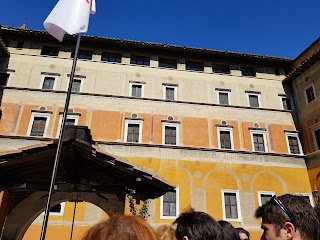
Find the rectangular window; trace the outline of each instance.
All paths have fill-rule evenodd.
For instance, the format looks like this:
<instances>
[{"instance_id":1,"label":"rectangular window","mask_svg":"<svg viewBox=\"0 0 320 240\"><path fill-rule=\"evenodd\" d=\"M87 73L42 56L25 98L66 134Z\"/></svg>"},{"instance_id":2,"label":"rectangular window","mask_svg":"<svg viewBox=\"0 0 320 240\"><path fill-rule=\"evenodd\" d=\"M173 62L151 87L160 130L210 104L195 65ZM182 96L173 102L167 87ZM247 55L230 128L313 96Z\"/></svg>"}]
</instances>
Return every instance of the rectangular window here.
<instances>
[{"instance_id":1,"label":"rectangular window","mask_svg":"<svg viewBox=\"0 0 320 240\"><path fill-rule=\"evenodd\" d=\"M42 89L47 90L53 90L55 85L56 77L54 76L43 76L43 80Z\"/></svg>"},{"instance_id":2,"label":"rectangular window","mask_svg":"<svg viewBox=\"0 0 320 240\"><path fill-rule=\"evenodd\" d=\"M266 141L265 132L263 131L251 131L252 141L253 147L253 151L264 152L266 152Z\"/></svg>"},{"instance_id":3,"label":"rectangular window","mask_svg":"<svg viewBox=\"0 0 320 240\"><path fill-rule=\"evenodd\" d=\"M47 46L43 46L41 53L41 55L54 56L58 56L60 49L59 47Z\"/></svg>"},{"instance_id":4,"label":"rectangular window","mask_svg":"<svg viewBox=\"0 0 320 240\"><path fill-rule=\"evenodd\" d=\"M258 196L259 206L261 206L265 204L271 199L274 194L275 196L274 192L258 192Z\"/></svg>"},{"instance_id":5,"label":"rectangular window","mask_svg":"<svg viewBox=\"0 0 320 240\"><path fill-rule=\"evenodd\" d=\"M179 123L165 122L163 122L162 133L162 144L169 145L179 145Z\"/></svg>"},{"instance_id":6,"label":"rectangular window","mask_svg":"<svg viewBox=\"0 0 320 240\"><path fill-rule=\"evenodd\" d=\"M298 133L294 133L286 132L285 135L286 133L287 140L288 152L292 154L302 154L301 146L300 141L298 135Z\"/></svg>"},{"instance_id":7,"label":"rectangular window","mask_svg":"<svg viewBox=\"0 0 320 240\"><path fill-rule=\"evenodd\" d=\"M0 86L7 86L7 85L9 78L10 74L8 73L0 73Z\"/></svg>"},{"instance_id":8,"label":"rectangular window","mask_svg":"<svg viewBox=\"0 0 320 240\"><path fill-rule=\"evenodd\" d=\"M231 146L231 133L232 132L228 131L221 130L220 132L219 130L220 144L220 148L225 149L229 149L233 148Z\"/></svg>"},{"instance_id":9,"label":"rectangular window","mask_svg":"<svg viewBox=\"0 0 320 240\"><path fill-rule=\"evenodd\" d=\"M160 199L160 218L163 219L175 219L179 214L179 188L176 188L175 191L165 193Z\"/></svg>"},{"instance_id":10,"label":"rectangular window","mask_svg":"<svg viewBox=\"0 0 320 240\"><path fill-rule=\"evenodd\" d=\"M92 57L93 51L87 50L81 50L81 48L78 52L78 59L81 59L92 60Z\"/></svg>"},{"instance_id":11,"label":"rectangular window","mask_svg":"<svg viewBox=\"0 0 320 240\"><path fill-rule=\"evenodd\" d=\"M218 95L219 104L225 105L229 105L229 93L231 92L226 92L220 91L219 90Z\"/></svg>"},{"instance_id":12,"label":"rectangular window","mask_svg":"<svg viewBox=\"0 0 320 240\"><path fill-rule=\"evenodd\" d=\"M27 135L30 136L46 137L46 132L48 127L50 115L50 113L32 113L30 120L29 125L27 132Z\"/></svg>"},{"instance_id":13,"label":"rectangular window","mask_svg":"<svg viewBox=\"0 0 320 240\"><path fill-rule=\"evenodd\" d=\"M311 193L296 193L296 195L301 196L307 200L310 204L313 208L314 206L313 198Z\"/></svg>"},{"instance_id":14,"label":"rectangular window","mask_svg":"<svg viewBox=\"0 0 320 240\"><path fill-rule=\"evenodd\" d=\"M286 110L292 110L291 99L287 97L281 97L282 105L283 109Z\"/></svg>"},{"instance_id":15,"label":"rectangular window","mask_svg":"<svg viewBox=\"0 0 320 240\"><path fill-rule=\"evenodd\" d=\"M142 97L142 91L143 85L139 84L132 84L131 87L131 96L134 97Z\"/></svg>"},{"instance_id":16,"label":"rectangular window","mask_svg":"<svg viewBox=\"0 0 320 240\"><path fill-rule=\"evenodd\" d=\"M255 71L253 67L241 67L242 76L254 76L256 75Z\"/></svg>"},{"instance_id":17,"label":"rectangular window","mask_svg":"<svg viewBox=\"0 0 320 240\"><path fill-rule=\"evenodd\" d=\"M164 99L167 100L176 100L177 96L176 97L177 93L176 90L176 86L164 86Z\"/></svg>"},{"instance_id":18,"label":"rectangular window","mask_svg":"<svg viewBox=\"0 0 320 240\"><path fill-rule=\"evenodd\" d=\"M122 57L122 55L120 54L112 53L104 52L101 57L101 61L112 62L114 62L121 63Z\"/></svg>"},{"instance_id":19,"label":"rectangular window","mask_svg":"<svg viewBox=\"0 0 320 240\"><path fill-rule=\"evenodd\" d=\"M223 216L224 220L229 221L240 221L241 218L240 213L240 209L239 192L237 191L222 190L223 210Z\"/></svg>"},{"instance_id":20,"label":"rectangular window","mask_svg":"<svg viewBox=\"0 0 320 240\"><path fill-rule=\"evenodd\" d=\"M230 74L230 66L228 65L217 64L213 64L213 72L216 73Z\"/></svg>"},{"instance_id":21,"label":"rectangular window","mask_svg":"<svg viewBox=\"0 0 320 240\"><path fill-rule=\"evenodd\" d=\"M143 120L139 119L126 119L125 132L125 138L124 140L125 142L140 143L142 142L142 126Z\"/></svg>"},{"instance_id":22,"label":"rectangular window","mask_svg":"<svg viewBox=\"0 0 320 240\"><path fill-rule=\"evenodd\" d=\"M22 49L24 45L24 42L20 41L17 43L17 48L20 49Z\"/></svg>"},{"instance_id":23,"label":"rectangular window","mask_svg":"<svg viewBox=\"0 0 320 240\"><path fill-rule=\"evenodd\" d=\"M159 58L159 67L168 68L172 68L176 69L177 67L177 60L175 59L169 59L163 58Z\"/></svg>"},{"instance_id":24,"label":"rectangular window","mask_svg":"<svg viewBox=\"0 0 320 240\"><path fill-rule=\"evenodd\" d=\"M131 55L130 64L134 64L139 65L149 66L150 64L150 57L144 56Z\"/></svg>"},{"instance_id":25,"label":"rectangular window","mask_svg":"<svg viewBox=\"0 0 320 240\"><path fill-rule=\"evenodd\" d=\"M248 93L248 98L249 106L252 107L259 108L260 106L260 98L259 100L260 94L256 94Z\"/></svg>"},{"instance_id":26,"label":"rectangular window","mask_svg":"<svg viewBox=\"0 0 320 240\"><path fill-rule=\"evenodd\" d=\"M79 92L81 91L82 81L81 79L74 79L72 85L72 91L75 92Z\"/></svg>"},{"instance_id":27,"label":"rectangular window","mask_svg":"<svg viewBox=\"0 0 320 240\"><path fill-rule=\"evenodd\" d=\"M202 62L198 62L186 61L186 70L201 71L203 71L203 64Z\"/></svg>"},{"instance_id":28,"label":"rectangular window","mask_svg":"<svg viewBox=\"0 0 320 240\"><path fill-rule=\"evenodd\" d=\"M49 211L49 215L52 216L62 216L64 215L65 203L66 202L63 202L61 203L51 207ZM44 212L41 214L44 215Z\"/></svg>"},{"instance_id":29,"label":"rectangular window","mask_svg":"<svg viewBox=\"0 0 320 240\"><path fill-rule=\"evenodd\" d=\"M316 150L320 150L320 129L316 130L314 132L314 137L316 148Z\"/></svg>"},{"instance_id":30,"label":"rectangular window","mask_svg":"<svg viewBox=\"0 0 320 240\"><path fill-rule=\"evenodd\" d=\"M67 115L67 118L65 124L67 126L71 126L78 125L78 123L79 115ZM56 137L58 138L60 133L62 121L62 115L60 115L58 128L57 132L57 136Z\"/></svg>"},{"instance_id":31,"label":"rectangular window","mask_svg":"<svg viewBox=\"0 0 320 240\"><path fill-rule=\"evenodd\" d=\"M307 102L308 103L313 102L311 101L315 100L315 95L313 86L310 86L310 87L305 90L305 91Z\"/></svg>"},{"instance_id":32,"label":"rectangular window","mask_svg":"<svg viewBox=\"0 0 320 240\"><path fill-rule=\"evenodd\" d=\"M34 118L30 134L30 136L44 136L45 129L46 125L47 119L46 117L34 117Z\"/></svg>"}]
</instances>

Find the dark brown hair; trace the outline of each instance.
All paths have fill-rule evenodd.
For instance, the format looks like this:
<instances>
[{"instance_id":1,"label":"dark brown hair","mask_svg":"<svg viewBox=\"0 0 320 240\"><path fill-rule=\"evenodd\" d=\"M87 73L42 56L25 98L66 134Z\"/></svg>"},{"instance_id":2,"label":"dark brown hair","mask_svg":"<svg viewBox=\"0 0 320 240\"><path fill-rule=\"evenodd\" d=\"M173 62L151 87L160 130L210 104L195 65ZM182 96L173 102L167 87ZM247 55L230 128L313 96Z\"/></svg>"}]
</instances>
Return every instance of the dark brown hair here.
<instances>
[{"instance_id":1,"label":"dark brown hair","mask_svg":"<svg viewBox=\"0 0 320 240\"><path fill-rule=\"evenodd\" d=\"M289 211L291 212L295 219L296 223L296 227L299 231L303 240L314 240L318 239L319 231L319 221L315 211L310 204L310 202L303 197L289 194L286 194L279 197L278 198ZM290 222L290 218L275 204L269 201L265 204L257 209L255 215L256 218L262 218L263 222L274 225L277 237L279 235L281 230L286 222Z\"/></svg>"},{"instance_id":2,"label":"dark brown hair","mask_svg":"<svg viewBox=\"0 0 320 240\"><path fill-rule=\"evenodd\" d=\"M112 215L107 221L101 222L90 228L86 234L81 240L157 240L156 236L153 229L149 225L145 220L138 216L122 215Z\"/></svg>"}]
</instances>

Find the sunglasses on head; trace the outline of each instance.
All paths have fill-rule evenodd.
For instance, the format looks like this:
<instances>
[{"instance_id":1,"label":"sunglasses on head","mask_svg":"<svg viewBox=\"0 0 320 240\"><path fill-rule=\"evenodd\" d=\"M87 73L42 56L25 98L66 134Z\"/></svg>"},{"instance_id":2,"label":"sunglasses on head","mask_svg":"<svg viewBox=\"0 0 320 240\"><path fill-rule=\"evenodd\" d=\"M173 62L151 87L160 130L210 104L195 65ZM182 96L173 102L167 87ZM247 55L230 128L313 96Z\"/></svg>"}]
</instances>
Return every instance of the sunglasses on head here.
<instances>
[{"instance_id":1,"label":"sunglasses on head","mask_svg":"<svg viewBox=\"0 0 320 240\"><path fill-rule=\"evenodd\" d=\"M294 227L295 232L296 230L296 223L295 218L291 212L290 212L288 208L286 208L284 204L278 199L276 195L272 195L274 196L270 199L269 203L271 204L274 203L281 208L281 209L289 218Z\"/></svg>"}]
</instances>

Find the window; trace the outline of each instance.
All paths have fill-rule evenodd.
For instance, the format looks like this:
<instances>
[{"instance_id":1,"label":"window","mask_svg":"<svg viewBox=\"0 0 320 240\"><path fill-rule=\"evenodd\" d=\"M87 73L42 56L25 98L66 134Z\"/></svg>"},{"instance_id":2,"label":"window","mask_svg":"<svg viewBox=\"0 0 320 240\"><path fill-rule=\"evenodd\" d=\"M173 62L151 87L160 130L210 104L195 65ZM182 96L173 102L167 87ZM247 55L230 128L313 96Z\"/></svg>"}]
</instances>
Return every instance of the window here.
<instances>
[{"instance_id":1,"label":"window","mask_svg":"<svg viewBox=\"0 0 320 240\"><path fill-rule=\"evenodd\" d=\"M66 202L62 202L62 203L52 206L49 211L49 215L52 216L62 216L64 215L65 203ZM43 211L42 215L46 214Z\"/></svg>"},{"instance_id":2,"label":"window","mask_svg":"<svg viewBox=\"0 0 320 240\"><path fill-rule=\"evenodd\" d=\"M223 219L227 221L240 221L241 217L240 210L239 191L231 190L222 190L222 194L223 214Z\"/></svg>"},{"instance_id":3,"label":"window","mask_svg":"<svg viewBox=\"0 0 320 240\"><path fill-rule=\"evenodd\" d=\"M7 72L3 73L0 73L0 86L7 86L8 81L10 76L10 73L6 73Z\"/></svg>"},{"instance_id":4,"label":"window","mask_svg":"<svg viewBox=\"0 0 320 240\"><path fill-rule=\"evenodd\" d=\"M315 94L313 86L311 86L305 90L305 92L307 103L309 103L313 101L314 99L315 101Z\"/></svg>"},{"instance_id":5,"label":"window","mask_svg":"<svg viewBox=\"0 0 320 240\"><path fill-rule=\"evenodd\" d=\"M74 78L72 85L72 92L80 92L82 88L82 79L80 79Z\"/></svg>"},{"instance_id":6,"label":"window","mask_svg":"<svg viewBox=\"0 0 320 240\"><path fill-rule=\"evenodd\" d=\"M258 195L259 206L261 206L265 204L271 199L274 194L275 196L274 192L266 192L262 191L261 193L259 190Z\"/></svg>"},{"instance_id":7,"label":"window","mask_svg":"<svg viewBox=\"0 0 320 240\"><path fill-rule=\"evenodd\" d=\"M292 110L291 98L287 97L281 97L282 106L284 110Z\"/></svg>"},{"instance_id":8,"label":"window","mask_svg":"<svg viewBox=\"0 0 320 240\"><path fill-rule=\"evenodd\" d=\"M137 97L139 98L144 96L144 83L140 82L134 82L134 81L130 83L130 96L133 97Z\"/></svg>"},{"instance_id":9,"label":"window","mask_svg":"<svg viewBox=\"0 0 320 240\"><path fill-rule=\"evenodd\" d=\"M19 41L17 44L17 48L20 49L22 49L24 45L24 42Z\"/></svg>"},{"instance_id":10,"label":"window","mask_svg":"<svg viewBox=\"0 0 320 240\"><path fill-rule=\"evenodd\" d=\"M217 128L218 132L218 147L221 149L232 149L234 148L233 143L233 137L232 128L230 127L219 127Z\"/></svg>"},{"instance_id":11,"label":"window","mask_svg":"<svg viewBox=\"0 0 320 240\"><path fill-rule=\"evenodd\" d=\"M222 105L230 105L230 90L228 89L216 89L217 93L218 103Z\"/></svg>"},{"instance_id":12,"label":"window","mask_svg":"<svg viewBox=\"0 0 320 240\"><path fill-rule=\"evenodd\" d=\"M130 64L142 65L149 66L150 64L150 57L142 56L140 56L132 55L130 60Z\"/></svg>"},{"instance_id":13,"label":"window","mask_svg":"<svg viewBox=\"0 0 320 240\"><path fill-rule=\"evenodd\" d=\"M228 65L217 64L213 64L213 72L216 73L230 74L230 66Z\"/></svg>"},{"instance_id":14,"label":"window","mask_svg":"<svg viewBox=\"0 0 320 240\"><path fill-rule=\"evenodd\" d=\"M275 75L279 76L280 74L280 69L276 69L278 68L274 69L275 73Z\"/></svg>"},{"instance_id":15,"label":"window","mask_svg":"<svg viewBox=\"0 0 320 240\"><path fill-rule=\"evenodd\" d=\"M265 131L257 130L251 130L252 146L253 151L262 152L267 152L266 137L266 133Z\"/></svg>"},{"instance_id":16,"label":"window","mask_svg":"<svg viewBox=\"0 0 320 240\"><path fill-rule=\"evenodd\" d=\"M300 141L298 135L298 133L291 132L287 132L284 134L286 134L288 150L289 153L294 154L302 154L302 149Z\"/></svg>"},{"instance_id":17,"label":"window","mask_svg":"<svg viewBox=\"0 0 320 240\"><path fill-rule=\"evenodd\" d=\"M54 76L50 76L44 75L42 77L41 89L48 90L53 90L55 89L56 79L58 77Z\"/></svg>"},{"instance_id":18,"label":"window","mask_svg":"<svg viewBox=\"0 0 320 240\"><path fill-rule=\"evenodd\" d=\"M314 131L314 139L316 150L320 150L320 129L318 129Z\"/></svg>"},{"instance_id":19,"label":"window","mask_svg":"<svg viewBox=\"0 0 320 240\"><path fill-rule=\"evenodd\" d=\"M163 84L164 85L163 88L163 98L166 100L177 100L177 85Z\"/></svg>"},{"instance_id":20,"label":"window","mask_svg":"<svg viewBox=\"0 0 320 240\"><path fill-rule=\"evenodd\" d=\"M88 50L81 50L81 48L78 52L78 59L81 59L92 60L92 56L93 52Z\"/></svg>"},{"instance_id":21,"label":"window","mask_svg":"<svg viewBox=\"0 0 320 240\"><path fill-rule=\"evenodd\" d=\"M310 201L310 204L313 208L314 206L312 195L311 193L296 193L296 195L304 197L307 201L308 200L309 203Z\"/></svg>"},{"instance_id":22,"label":"window","mask_svg":"<svg viewBox=\"0 0 320 240\"><path fill-rule=\"evenodd\" d=\"M203 71L203 64L202 62L198 62L186 61L186 70L201 71Z\"/></svg>"},{"instance_id":23,"label":"window","mask_svg":"<svg viewBox=\"0 0 320 240\"><path fill-rule=\"evenodd\" d=\"M142 141L142 120L135 120L131 119L133 120L126 120L125 133L125 142L141 143Z\"/></svg>"},{"instance_id":24,"label":"window","mask_svg":"<svg viewBox=\"0 0 320 240\"><path fill-rule=\"evenodd\" d=\"M44 46L42 50L41 55L56 56L58 56L60 48L58 47L48 46Z\"/></svg>"},{"instance_id":25,"label":"window","mask_svg":"<svg viewBox=\"0 0 320 240\"><path fill-rule=\"evenodd\" d=\"M27 133L28 136L35 136L42 137L46 137L46 133L48 126L49 122L50 114L46 113L32 113Z\"/></svg>"},{"instance_id":26,"label":"window","mask_svg":"<svg viewBox=\"0 0 320 240\"><path fill-rule=\"evenodd\" d=\"M105 52L102 54L101 61L112 62L122 63L121 62L122 56L121 54L111 53Z\"/></svg>"},{"instance_id":27,"label":"window","mask_svg":"<svg viewBox=\"0 0 320 240\"><path fill-rule=\"evenodd\" d=\"M261 104L260 103L260 93L252 93L248 92L247 94L248 100L248 105L251 107L259 108Z\"/></svg>"},{"instance_id":28,"label":"window","mask_svg":"<svg viewBox=\"0 0 320 240\"><path fill-rule=\"evenodd\" d=\"M159 67L168 68L172 68L176 69L177 67L177 60L175 59L169 59L163 58L159 58Z\"/></svg>"},{"instance_id":29,"label":"window","mask_svg":"<svg viewBox=\"0 0 320 240\"><path fill-rule=\"evenodd\" d=\"M253 76L257 75L255 73L255 71L253 67L241 67L241 71L243 76Z\"/></svg>"},{"instance_id":30,"label":"window","mask_svg":"<svg viewBox=\"0 0 320 240\"><path fill-rule=\"evenodd\" d=\"M179 214L179 188L176 188L174 192L168 192L162 196L161 195L160 202L160 219L175 219Z\"/></svg>"},{"instance_id":31,"label":"window","mask_svg":"<svg viewBox=\"0 0 320 240\"><path fill-rule=\"evenodd\" d=\"M179 125L178 123L164 122L163 121L162 134L162 143L166 145L179 145Z\"/></svg>"},{"instance_id":32,"label":"window","mask_svg":"<svg viewBox=\"0 0 320 240\"><path fill-rule=\"evenodd\" d=\"M67 115L67 120L66 118L65 125L67 126L71 126L78 125L78 123L79 115ZM61 128L62 120L63 115L61 113L59 120L57 134L57 139L59 136Z\"/></svg>"}]
</instances>

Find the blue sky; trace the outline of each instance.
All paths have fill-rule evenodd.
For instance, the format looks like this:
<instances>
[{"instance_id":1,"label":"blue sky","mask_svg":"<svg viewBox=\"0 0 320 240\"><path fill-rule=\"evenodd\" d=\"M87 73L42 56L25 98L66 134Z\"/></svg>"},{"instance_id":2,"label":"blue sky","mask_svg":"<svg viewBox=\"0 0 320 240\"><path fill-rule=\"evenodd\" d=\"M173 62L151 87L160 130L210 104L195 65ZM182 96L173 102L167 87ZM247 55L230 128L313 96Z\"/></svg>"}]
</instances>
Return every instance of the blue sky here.
<instances>
[{"instance_id":1,"label":"blue sky","mask_svg":"<svg viewBox=\"0 0 320 240\"><path fill-rule=\"evenodd\" d=\"M91 16L88 35L135 40L170 44L211 49L293 58L297 57L301 52L320 36L320 0L219 0L169 0L155 1L139 0L135 1L131 0L96 0L97 6L97 14ZM43 22L58 0L4 0L1 5L0 24L8 26L19 27L27 19L27 28L32 29L43 30Z\"/></svg>"}]
</instances>

